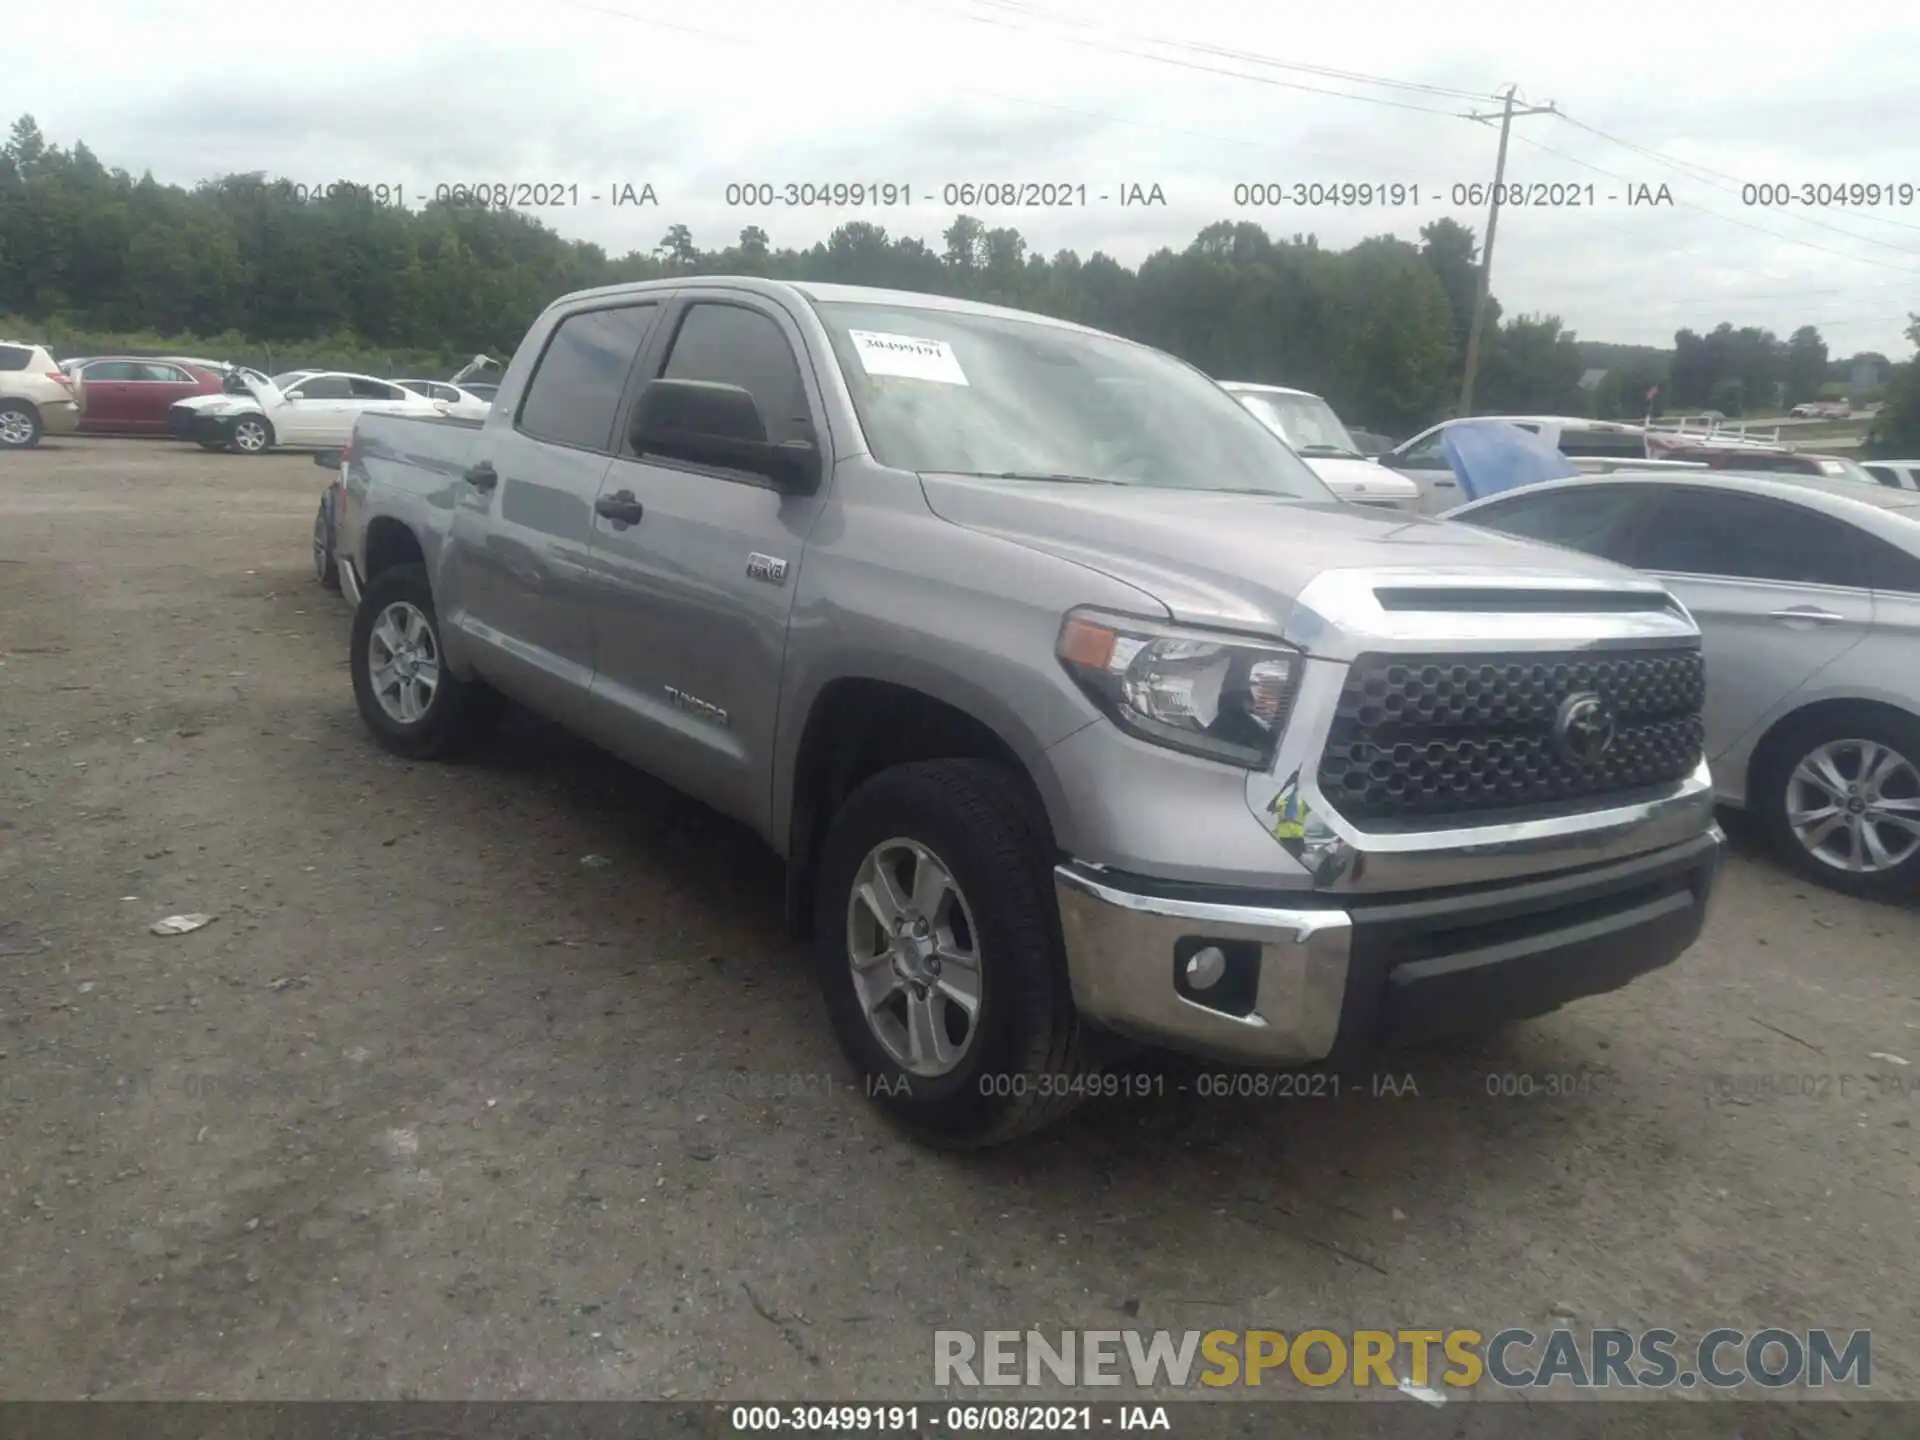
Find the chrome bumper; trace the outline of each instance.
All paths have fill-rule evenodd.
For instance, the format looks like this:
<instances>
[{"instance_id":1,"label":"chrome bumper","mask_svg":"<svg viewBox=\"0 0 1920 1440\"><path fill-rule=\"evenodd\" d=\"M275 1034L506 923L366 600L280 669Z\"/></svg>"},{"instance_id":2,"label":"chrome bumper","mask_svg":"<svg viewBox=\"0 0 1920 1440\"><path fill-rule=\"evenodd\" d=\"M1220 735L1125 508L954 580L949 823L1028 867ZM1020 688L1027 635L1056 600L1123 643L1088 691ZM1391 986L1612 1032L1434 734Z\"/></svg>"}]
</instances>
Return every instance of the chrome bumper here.
<instances>
[{"instance_id":1,"label":"chrome bumper","mask_svg":"<svg viewBox=\"0 0 1920 1440\"><path fill-rule=\"evenodd\" d=\"M1208 900L1199 886L1183 894L1068 862L1055 869L1055 886L1073 997L1083 1017L1133 1039L1230 1063L1287 1066L1464 1031L1549 1012L1574 999L1613 990L1678 958L1701 933L1721 862L1724 838L1711 823L1680 844L1568 873L1398 897L1319 896L1325 907L1264 902L1241 891ZM1223 977L1201 988L1186 973L1191 957L1210 948L1224 961Z\"/></svg>"}]
</instances>

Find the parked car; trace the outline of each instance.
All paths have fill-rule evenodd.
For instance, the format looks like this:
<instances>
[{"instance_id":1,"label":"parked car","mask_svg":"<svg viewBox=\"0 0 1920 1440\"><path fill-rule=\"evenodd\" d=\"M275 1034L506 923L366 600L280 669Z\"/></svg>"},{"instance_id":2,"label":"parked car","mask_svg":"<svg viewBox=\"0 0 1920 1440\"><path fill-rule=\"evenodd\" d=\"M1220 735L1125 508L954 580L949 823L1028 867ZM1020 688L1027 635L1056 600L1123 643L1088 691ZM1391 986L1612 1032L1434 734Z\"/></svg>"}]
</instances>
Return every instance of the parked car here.
<instances>
[{"instance_id":1,"label":"parked car","mask_svg":"<svg viewBox=\"0 0 1920 1440\"><path fill-rule=\"evenodd\" d=\"M1781 854L1804 875L1843 890L1885 898L1920 888L1920 495L1860 488L1824 477L1735 474L1622 473L1551 482L1464 505L1449 518L1519 537L1559 544L1648 572L1684 602L1702 630L1706 662L1706 751L1721 802L1757 811Z\"/></svg>"},{"instance_id":2,"label":"parked car","mask_svg":"<svg viewBox=\"0 0 1920 1440\"><path fill-rule=\"evenodd\" d=\"M345 372L318 372L298 375L287 389L253 371L239 371L236 379L244 394L234 394L232 386L211 405L189 409L186 423L190 436L208 450L229 449L242 454L262 454L272 449L341 446L351 436L355 421L364 414L390 412L445 416L446 404L420 396L392 382Z\"/></svg>"},{"instance_id":3,"label":"parked car","mask_svg":"<svg viewBox=\"0 0 1920 1440\"><path fill-rule=\"evenodd\" d=\"M393 383L421 397L444 404L447 414L461 418L483 419L491 406L491 397L483 397L464 387L445 382L417 379L399 379Z\"/></svg>"},{"instance_id":4,"label":"parked car","mask_svg":"<svg viewBox=\"0 0 1920 1440\"><path fill-rule=\"evenodd\" d=\"M320 372L309 369L299 369L283 372L270 378L248 367L235 367L225 376L219 394L196 396L169 406L167 416L169 433L179 439L195 439L197 430L197 418L202 412L220 408L230 401L251 399L247 380L264 381L284 391L306 377ZM217 440L202 440L205 449L226 450L227 445Z\"/></svg>"},{"instance_id":5,"label":"parked car","mask_svg":"<svg viewBox=\"0 0 1920 1440\"><path fill-rule=\"evenodd\" d=\"M45 434L68 435L76 433L81 422L80 408L70 380L57 366L43 345L0 341L0 449L22 449L36 447Z\"/></svg>"},{"instance_id":6,"label":"parked car","mask_svg":"<svg viewBox=\"0 0 1920 1440\"><path fill-rule=\"evenodd\" d=\"M336 518L335 563L355 610L348 660L359 714L380 745L413 758L452 753L512 696L754 828L788 863L789 916L812 940L830 1018L869 1095L922 1133L969 1145L1000 1141L1059 1117L1124 1045L1148 1042L1251 1064L1292 1066L1543 1011L1671 962L1698 934L1721 847L1700 747L1698 628L1659 584L1610 564L1461 527L1345 504L1241 405L1181 360L1071 323L942 296L703 275L579 292L551 304L519 345L486 421L371 413L358 422Z\"/></svg>"},{"instance_id":7,"label":"parked car","mask_svg":"<svg viewBox=\"0 0 1920 1440\"><path fill-rule=\"evenodd\" d=\"M1852 406L1844 401L1817 401L1798 404L1789 409L1789 418L1848 419L1852 414Z\"/></svg>"},{"instance_id":8,"label":"parked car","mask_svg":"<svg viewBox=\"0 0 1920 1440\"><path fill-rule=\"evenodd\" d=\"M1911 491L1920 491L1920 460L1906 459L1861 462L1861 468L1880 485L1888 488Z\"/></svg>"},{"instance_id":9,"label":"parked car","mask_svg":"<svg viewBox=\"0 0 1920 1440\"><path fill-rule=\"evenodd\" d=\"M468 393L482 399L491 404L494 400L500 387L497 383L481 382L466 382L460 387Z\"/></svg>"},{"instance_id":10,"label":"parked car","mask_svg":"<svg viewBox=\"0 0 1920 1440\"><path fill-rule=\"evenodd\" d=\"M1304 460L1339 498L1355 503L1409 511L1417 511L1421 492L1418 485L1368 459L1326 400L1304 391L1263 384L1223 381L1221 385Z\"/></svg>"},{"instance_id":11,"label":"parked car","mask_svg":"<svg viewBox=\"0 0 1920 1440\"><path fill-rule=\"evenodd\" d=\"M220 395L224 381L220 374L183 363L122 357L90 359L76 366L71 375L74 392L82 407L81 434L166 434L169 428L168 413L173 404L196 397Z\"/></svg>"},{"instance_id":12,"label":"parked car","mask_svg":"<svg viewBox=\"0 0 1920 1440\"><path fill-rule=\"evenodd\" d=\"M1735 471L1747 474L1766 473L1785 473L1817 475L1864 485L1879 485L1879 481L1857 462L1844 457L1785 449L1785 448L1694 446L1662 447L1663 458L1692 461L1714 471Z\"/></svg>"},{"instance_id":13,"label":"parked car","mask_svg":"<svg viewBox=\"0 0 1920 1440\"><path fill-rule=\"evenodd\" d=\"M312 533L312 562L316 581L324 588L337 593L343 587L335 554L336 516L352 444L349 438L348 445L339 449L323 449L314 455L314 464L329 472L328 483L321 497Z\"/></svg>"},{"instance_id":14,"label":"parked car","mask_svg":"<svg viewBox=\"0 0 1920 1440\"><path fill-rule=\"evenodd\" d=\"M1439 514L1460 504L1463 497L1443 449L1443 436L1450 427L1472 420L1500 420L1539 436L1576 464L1583 458L1645 460L1649 455L1645 428L1623 423L1562 416L1483 416L1447 420L1417 434L1381 457L1378 463L1412 478L1421 490L1421 513Z\"/></svg>"}]
</instances>

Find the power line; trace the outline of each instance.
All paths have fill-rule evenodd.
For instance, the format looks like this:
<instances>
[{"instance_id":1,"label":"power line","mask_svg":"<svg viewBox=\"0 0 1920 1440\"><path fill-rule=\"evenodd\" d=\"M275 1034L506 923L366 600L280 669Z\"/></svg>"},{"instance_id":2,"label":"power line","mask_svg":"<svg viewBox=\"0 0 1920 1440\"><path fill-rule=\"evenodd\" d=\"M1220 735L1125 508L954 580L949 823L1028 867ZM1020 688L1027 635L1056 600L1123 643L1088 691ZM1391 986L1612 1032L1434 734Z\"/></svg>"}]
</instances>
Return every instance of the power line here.
<instances>
[{"instance_id":1,"label":"power line","mask_svg":"<svg viewBox=\"0 0 1920 1440\"><path fill-rule=\"evenodd\" d=\"M1414 176L1424 172L1404 165L1330 154L1290 145L1283 146L1129 118L1057 102L1044 101L967 85L954 85L955 90L1023 106L1074 115L1151 132L1185 136L1243 148L1266 154L1284 154L1295 157L1306 156L1352 165L1363 165L1371 170ZM774 42L712 30L580 0L557 0L562 5L598 15L757 49L772 48Z\"/></svg>"},{"instance_id":2,"label":"power line","mask_svg":"<svg viewBox=\"0 0 1920 1440\"><path fill-rule=\"evenodd\" d=\"M1136 50L1069 35L1052 34L1046 37L1060 42L1203 73L1219 75L1265 85L1448 118L1460 118L1458 112L1281 79L1274 76L1252 74L1147 51ZM1045 34L1031 27L1015 24L1008 20L926 2L924 8L980 24L998 27L1025 34Z\"/></svg>"},{"instance_id":3,"label":"power line","mask_svg":"<svg viewBox=\"0 0 1920 1440\"><path fill-rule=\"evenodd\" d=\"M1737 196L1749 182L1742 178L1696 164L1608 133L1562 112L1561 117L1565 122L1600 139L1651 159L1726 194ZM1912 250L1887 240L1861 234L1809 216L1794 214L1791 219L1868 244L1882 246L1902 254L1913 255ZM1861 219L1920 233L1920 225L1861 211ZM1723 180L1732 184L1716 183Z\"/></svg>"},{"instance_id":4,"label":"power line","mask_svg":"<svg viewBox=\"0 0 1920 1440\"><path fill-rule=\"evenodd\" d=\"M1706 208L1695 203L1675 198L1673 204L1780 241L1861 264L1892 270L1898 273L1920 276L1920 270L1892 264L1869 257L1850 254L1797 237L1780 233ZM1636 183L1614 172L1523 136L1515 136L1520 142L1584 168L1626 184Z\"/></svg>"},{"instance_id":5,"label":"power line","mask_svg":"<svg viewBox=\"0 0 1920 1440\"><path fill-rule=\"evenodd\" d=\"M1104 33L1118 33L1131 40L1229 60L1326 78L1482 103L1499 95L1280 59L1263 53L1138 32L1113 32L1104 24L1061 14L1023 0L972 0L981 6Z\"/></svg>"}]
</instances>

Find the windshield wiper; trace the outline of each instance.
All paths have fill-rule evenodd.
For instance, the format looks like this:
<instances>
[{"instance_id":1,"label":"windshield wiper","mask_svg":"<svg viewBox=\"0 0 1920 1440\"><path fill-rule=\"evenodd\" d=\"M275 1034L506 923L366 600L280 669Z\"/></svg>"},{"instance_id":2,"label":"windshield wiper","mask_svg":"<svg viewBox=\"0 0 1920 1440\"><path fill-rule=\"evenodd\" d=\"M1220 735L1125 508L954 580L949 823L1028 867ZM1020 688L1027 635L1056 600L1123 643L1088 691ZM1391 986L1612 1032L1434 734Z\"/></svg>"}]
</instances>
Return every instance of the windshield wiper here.
<instances>
[{"instance_id":1,"label":"windshield wiper","mask_svg":"<svg viewBox=\"0 0 1920 1440\"><path fill-rule=\"evenodd\" d=\"M987 478L1009 480L1054 482L1099 485L1124 486L1131 482L1114 479L1059 472L956 472L966 474L974 478Z\"/></svg>"}]
</instances>

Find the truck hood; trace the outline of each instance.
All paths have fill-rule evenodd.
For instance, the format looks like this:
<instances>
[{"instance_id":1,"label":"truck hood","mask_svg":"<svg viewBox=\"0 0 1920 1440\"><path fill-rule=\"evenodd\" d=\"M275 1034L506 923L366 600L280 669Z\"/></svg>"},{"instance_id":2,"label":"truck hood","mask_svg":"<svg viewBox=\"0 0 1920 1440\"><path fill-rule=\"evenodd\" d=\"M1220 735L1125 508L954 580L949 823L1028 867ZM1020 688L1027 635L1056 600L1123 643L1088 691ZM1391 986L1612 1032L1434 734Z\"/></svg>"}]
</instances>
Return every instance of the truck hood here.
<instances>
[{"instance_id":1,"label":"truck hood","mask_svg":"<svg viewBox=\"0 0 1920 1440\"><path fill-rule=\"evenodd\" d=\"M1417 483L1381 465L1366 459L1302 455L1301 459L1341 498L1360 497L1371 499L1414 499L1421 494Z\"/></svg>"},{"instance_id":2,"label":"truck hood","mask_svg":"<svg viewBox=\"0 0 1920 1440\"><path fill-rule=\"evenodd\" d=\"M1638 577L1607 562L1466 526L1408 514L1341 504L1200 491L1051 482L1007 481L930 472L920 476L930 508L943 520L1079 564L1131 585L1159 601L1176 621L1279 635L1284 631L1299 593L1316 576L1337 570L1444 572L1452 578L1536 576L1547 582L1575 577L1616 580Z\"/></svg>"}]
</instances>

